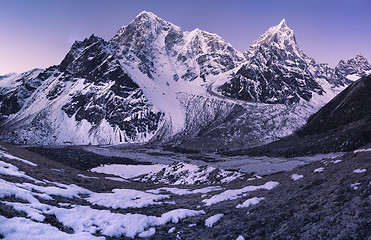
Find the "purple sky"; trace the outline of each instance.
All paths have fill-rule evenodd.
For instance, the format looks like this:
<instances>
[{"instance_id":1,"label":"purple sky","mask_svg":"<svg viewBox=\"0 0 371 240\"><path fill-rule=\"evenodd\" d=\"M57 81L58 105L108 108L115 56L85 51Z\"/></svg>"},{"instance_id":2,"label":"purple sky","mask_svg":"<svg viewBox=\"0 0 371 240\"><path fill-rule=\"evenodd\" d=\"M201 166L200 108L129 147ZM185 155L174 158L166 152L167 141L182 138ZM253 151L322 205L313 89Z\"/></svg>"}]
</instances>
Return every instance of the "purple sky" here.
<instances>
[{"instance_id":1,"label":"purple sky","mask_svg":"<svg viewBox=\"0 0 371 240\"><path fill-rule=\"evenodd\" d=\"M93 33L109 41L120 27L126 25L143 10L150 11L162 18L179 26L184 30L188 31L198 28L219 35L229 42L238 50L243 52L262 34L270 27L277 24L285 17L289 27L294 30L299 47L308 55L320 62L325 62L334 67L340 59L349 59L362 52L371 62L371 0L313 0L309 1L287 0L191 0L184 1L176 0L77 0L5 0L0 2L0 75L12 72L23 72L37 67L44 68L55 64L59 64L75 40L82 40Z\"/></svg>"}]
</instances>

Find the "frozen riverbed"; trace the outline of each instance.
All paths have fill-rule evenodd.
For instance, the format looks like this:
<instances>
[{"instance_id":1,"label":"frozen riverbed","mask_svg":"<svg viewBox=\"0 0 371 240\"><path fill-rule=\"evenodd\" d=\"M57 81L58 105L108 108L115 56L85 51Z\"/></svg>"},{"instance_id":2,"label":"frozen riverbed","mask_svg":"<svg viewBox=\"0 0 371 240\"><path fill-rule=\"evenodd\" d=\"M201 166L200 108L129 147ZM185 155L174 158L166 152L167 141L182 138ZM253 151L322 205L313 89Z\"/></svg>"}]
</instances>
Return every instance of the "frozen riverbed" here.
<instances>
[{"instance_id":1,"label":"frozen riverbed","mask_svg":"<svg viewBox=\"0 0 371 240\"><path fill-rule=\"evenodd\" d=\"M238 170L247 173L255 173L261 175L265 175L283 171L289 171L299 165L303 165L326 158L330 158L342 155L341 153L336 153L322 154L305 157L285 158L259 157L237 156L229 157L216 154L186 154L176 153L159 149L131 147L111 147L107 146L103 147L91 146L85 146L83 150L108 157L125 157L139 162L149 162L153 164L160 164L169 165L177 161L189 163L200 166L208 165L209 166L226 170Z\"/></svg>"}]
</instances>

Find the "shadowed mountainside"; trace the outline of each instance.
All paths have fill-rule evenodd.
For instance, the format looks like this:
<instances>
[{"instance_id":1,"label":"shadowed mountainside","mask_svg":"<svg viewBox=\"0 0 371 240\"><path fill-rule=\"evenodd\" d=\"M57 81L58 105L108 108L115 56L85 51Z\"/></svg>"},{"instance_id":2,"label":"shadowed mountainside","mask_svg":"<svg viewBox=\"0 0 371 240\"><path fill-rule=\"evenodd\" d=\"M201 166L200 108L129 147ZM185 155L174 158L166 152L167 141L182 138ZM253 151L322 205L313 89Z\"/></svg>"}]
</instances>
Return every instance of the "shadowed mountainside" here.
<instances>
[{"instance_id":1,"label":"shadowed mountainside","mask_svg":"<svg viewBox=\"0 0 371 240\"><path fill-rule=\"evenodd\" d=\"M310 117L305 125L295 133L282 139L263 146L237 151L225 152L226 155L245 155L256 156L260 155L273 156L297 156L313 154L354 150L370 142L371 142L371 97L371 75L360 79L352 84L317 112Z\"/></svg>"}]
</instances>

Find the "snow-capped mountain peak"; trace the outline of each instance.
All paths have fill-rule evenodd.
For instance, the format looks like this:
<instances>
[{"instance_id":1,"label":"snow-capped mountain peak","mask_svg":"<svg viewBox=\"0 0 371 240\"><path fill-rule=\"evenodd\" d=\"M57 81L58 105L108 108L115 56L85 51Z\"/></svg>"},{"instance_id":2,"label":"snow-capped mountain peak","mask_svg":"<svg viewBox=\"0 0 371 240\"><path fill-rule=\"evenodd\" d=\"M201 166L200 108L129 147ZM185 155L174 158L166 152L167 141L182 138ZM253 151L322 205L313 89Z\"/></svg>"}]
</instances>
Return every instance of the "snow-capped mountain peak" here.
<instances>
[{"instance_id":1,"label":"snow-capped mountain peak","mask_svg":"<svg viewBox=\"0 0 371 240\"><path fill-rule=\"evenodd\" d=\"M151 12L143 11L130 23L127 25L122 27L112 39L124 45L127 45L133 41L137 41L141 39L154 39L164 31L181 31L180 27L173 24L162 19Z\"/></svg>"},{"instance_id":2,"label":"snow-capped mountain peak","mask_svg":"<svg viewBox=\"0 0 371 240\"><path fill-rule=\"evenodd\" d=\"M250 47L245 54L248 58L262 47L269 48L273 47L282 50L287 50L296 54L296 55L300 55L293 30L288 27L284 18L279 24L268 29L258 40L254 41Z\"/></svg>"},{"instance_id":3,"label":"snow-capped mountain peak","mask_svg":"<svg viewBox=\"0 0 371 240\"><path fill-rule=\"evenodd\" d=\"M323 90L314 77L309 66L310 59L299 49L293 30L288 27L284 18L279 24L270 28L257 40L251 45L247 52L244 53L247 61L236 73L232 79L219 88L220 92L224 95L231 97L254 102L273 103L297 103L302 99L309 102L312 97L312 93L316 93L322 96Z\"/></svg>"},{"instance_id":4,"label":"snow-capped mountain peak","mask_svg":"<svg viewBox=\"0 0 371 240\"><path fill-rule=\"evenodd\" d=\"M285 18L283 18L280 23L279 25L281 25L284 26L282 25L286 26L286 22Z\"/></svg>"}]
</instances>

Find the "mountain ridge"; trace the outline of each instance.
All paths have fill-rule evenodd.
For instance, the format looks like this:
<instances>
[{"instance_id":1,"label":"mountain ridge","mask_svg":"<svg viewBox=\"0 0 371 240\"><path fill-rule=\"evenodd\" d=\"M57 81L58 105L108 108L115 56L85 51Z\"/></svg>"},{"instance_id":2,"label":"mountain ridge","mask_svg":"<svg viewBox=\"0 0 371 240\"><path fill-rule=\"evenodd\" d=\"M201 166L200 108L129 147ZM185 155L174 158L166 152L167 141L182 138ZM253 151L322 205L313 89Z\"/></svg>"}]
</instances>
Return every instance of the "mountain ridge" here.
<instances>
[{"instance_id":1,"label":"mountain ridge","mask_svg":"<svg viewBox=\"0 0 371 240\"><path fill-rule=\"evenodd\" d=\"M217 35L197 29L190 32L182 32L181 28L164 20L149 12L142 12L129 24L121 28L111 40L107 41L94 35L82 41L76 41L60 65L49 68L35 76L31 76L17 82L18 76L10 76L1 80L6 85L0 89L0 101L1 105L17 102L23 95L22 105L9 112L2 111L3 126L1 129L2 139L20 144L43 145L88 144L112 144L144 142L157 139L168 144L185 144L195 138L202 142L209 141L214 137L223 137L222 145L215 148L239 148L246 144L259 145L272 141L289 134L303 124L308 117L351 82L344 74L357 74L361 75L370 69L368 62L360 57L346 64L340 64L336 70L317 63L306 55L298 48L294 34L284 21L268 30L261 38L270 37L270 42L259 43L259 38L250 50L249 59ZM28 93L18 85L26 86L31 82L38 83ZM267 119L266 127L276 131L264 130L257 119ZM238 108L244 109L235 117L231 117ZM245 98L238 93L248 93L253 97ZM211 143L206 151L214 151L215 147ZM249 73L254 73L255 78L249 78ZM272 105L256 105L255 102ZM266 110L274 105L272 112ZM193 147L201 147L192 142ZM233 87L222 89L228 85ZM258 141L252 139L264 139Z\"/></svg>"}]
</instances>

